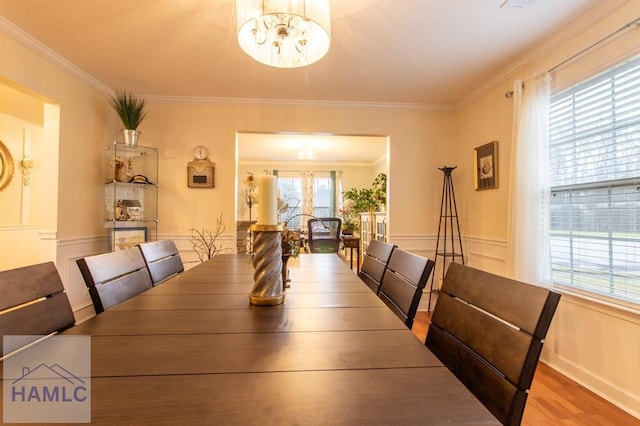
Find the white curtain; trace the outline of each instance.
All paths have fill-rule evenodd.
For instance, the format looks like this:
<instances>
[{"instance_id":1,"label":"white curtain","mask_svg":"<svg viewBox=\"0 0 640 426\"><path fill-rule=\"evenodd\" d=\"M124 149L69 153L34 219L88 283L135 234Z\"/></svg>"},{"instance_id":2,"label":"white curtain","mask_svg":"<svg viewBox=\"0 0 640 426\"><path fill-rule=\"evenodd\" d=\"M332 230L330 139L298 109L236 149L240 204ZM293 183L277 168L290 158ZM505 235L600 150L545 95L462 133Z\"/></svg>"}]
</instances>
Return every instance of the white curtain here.
<instances>
[{"instance_id":1,"label":"white curtain","mask_svg":"<svg viewBox=\"0 0 640 426\"><path fill-rule=\"evenodd\" d=\"M313 216L314 182L314 171L301 171L302 185L302 204L301 208L303 214ZM302 222L306 224L306 219Z\"/></svg>"},{"instance_id":2,"label":"white curtain","mask_svg":"<svg viewBox=\"0 0 640 426\"><path fill-rule=\"evenodd\" d=\"M517 80L514 86L514 115L513 130L514 140L512 146L510 169L511 175L511 183L509 195L509 211L508 264L511 276L515 279L535 284L550 285L549 230L549 173L548 118L550 99L550 77L548 73L543 73L525 81Z\"/></svg>"},{"instance_id":3,"label":"white curtain","mask_svg":"<svg viewBox=\"0 0 640 426\"><path fill-rule=\"evenodd\" d=\"M343 172L341 171L335 171L336 176L335 185L336 186L335 190L336 206L336 213L344 208L344 197Z\"/></svg>"}]
</instances>

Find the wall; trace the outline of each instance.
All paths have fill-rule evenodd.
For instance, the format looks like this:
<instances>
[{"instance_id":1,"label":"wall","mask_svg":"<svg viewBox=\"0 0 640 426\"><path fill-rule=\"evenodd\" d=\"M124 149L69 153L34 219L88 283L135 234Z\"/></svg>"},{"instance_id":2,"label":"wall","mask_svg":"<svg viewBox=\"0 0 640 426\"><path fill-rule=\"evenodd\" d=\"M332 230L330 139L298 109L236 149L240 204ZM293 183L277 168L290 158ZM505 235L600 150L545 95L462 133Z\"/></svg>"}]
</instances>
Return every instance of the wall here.
<instances>
[{"instance_id":1,"label":"wall","mask_svg":"<svg viewBox=\"0 0 640 426\"><path fill-rule=\"evenodd\" d=\"M236 132L285 132L390 135L389 174L394 177L390 209L396 208L398 220L392 219L393 232L400 237L404 235L421 236L432 234L436 221L432 208L434 194L439 195L440 179L438 175L441 158L453 157L452 141L454 137L454 114L450 111L374 107L367 109L337 105L332 108L293 104L253 105L151 101L149 118L142 124L143 138L140 143L158 147L160 151L160 176L159 235L184 235L191 226L212 227L220 212L229 224L233 221L239 189L235 166L235 150ZM191 160L193 147L198 144L206 145L210 152L210 159L216 163L216 188L211 190L188 189L186 185L186 163ZM394 169L401 170L412 169L414 173L394 173ZM374 178L366 178L368 186Z\"/></svg>"},{"instance_id":2,"label":"wall","mask_svg":"<svg viewBox=\"0 0 640 426\"><path fill-rule=\"evenodd\" d=\"M40 239L39 234L43 205L44 178L42 165L45 158L45 151L42 125L36 125L13 116L7 115L0 112L0 140L9 151L12 158L14 172L11 181L0 193L0 253L11 253L11 256L0 256L0 270L8 269L40 262ZM28 102L23 103L19 102L13 105L25 106L24 114L18 114L15 110L16 115L27 116L34 112L34 108L29 108ZM23 169L22 161L27 153L34 163L34 168ZM44 106L36 104L35 111L42 111ZM21 97L13 95L13 100ZM2 111L4 105L0 105L0 111Z\"/></svg>"},{"instance_id":3,"label":"wall","mask_svg":"<svg viewBox=\"0 0 640 426\"><path fill-rule=\"evenodd\" d=\"M504 96L517 78L525 79L541 70L547 70L640 16L640 2L627 2L624 6L610 14L599 22L586 25L579 37L570 38L561 43L550 42L540 48L546 48L506 74L496 77L490 90L461 107L456 118L457 135L455 156L459 169L454 172L461 223L466 239L469 265L501 274L507 273L506 245L509 237L507 230L512 132L512 102ZM640 362L640 316L638 311L629 311L596 302L564 292L541 358L555 368L640 418ZM626 57L640 53L640 30L636 28L553 73L553 90L560 90L603 70ZM473 148L493 140L499 140L499 188L494 190L473 191Z\"/></svg>"},{"instance_id":4,"label":"wall","mask_svg":"<svg viewBox=\"0 0 640 426\"><path fill-rule=\"evenodd\" d=\"M42 126L42 149L40 158L34 158L42 180L42 190L38 206L40 213L36 224L29 229L30 235L28 239L13 230L2 237L9 245L2 245L0 255L11 263L3 263L4 268L22 266L23 262L32 263L50 261L55 262L77 314L91 305L86 289L75 264L75 259L85 255L101 252L106 243L104 229L100 220L103 210L103 193L101 181L103 145L111 139L115 120L96 82L74 72L72 67L64 67L65 61L59 57L59 67L36 53L37 45L32 39L28 49L18 42L22 36L18 30L10 37L0 32L0 51L3 59L0 63L0 83L12 89L3 89L3 112L30 123L35 122ZM49 51L49 58L56 56ZM27 253L29 258L18 254ZM14 90L13 95L4 97Z\"/></svg>"}]
</instances>

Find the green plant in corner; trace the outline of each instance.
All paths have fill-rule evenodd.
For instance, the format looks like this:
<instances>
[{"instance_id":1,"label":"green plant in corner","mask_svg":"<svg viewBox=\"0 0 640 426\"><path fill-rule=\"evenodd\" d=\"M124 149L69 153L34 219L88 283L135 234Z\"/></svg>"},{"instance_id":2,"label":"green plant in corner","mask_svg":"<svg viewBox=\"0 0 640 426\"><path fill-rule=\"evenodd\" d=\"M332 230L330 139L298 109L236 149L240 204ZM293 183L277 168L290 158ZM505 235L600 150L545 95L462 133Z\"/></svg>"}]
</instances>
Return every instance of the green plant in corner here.
<instances>
[{"instance_id":1,"label":"green plant in corner","mask_svg":"<svg viewBox=\"0 0 640 426\"><path fill-rule=\"evenodd\" d=\"M348 199L353 201L353 212L356 214L360 213L365 212L375 211L378 206L378 202L375 195L374 190L370 188L351 188L344 192L344 197Z\"/></svg>"},{"instance_id":2,"label":"green plant in corner","mask_svg":"<svg viewBox=\"0 0 640 426\"><path fill-rule=\"evenodd\" d=\"M146 100L139 96L134 95L124 90L117 90L114 94L109 96L109 102L120 118L125 129L132 130L136 130L147 114L146 105Z\"/></svg>"}]
</instances>

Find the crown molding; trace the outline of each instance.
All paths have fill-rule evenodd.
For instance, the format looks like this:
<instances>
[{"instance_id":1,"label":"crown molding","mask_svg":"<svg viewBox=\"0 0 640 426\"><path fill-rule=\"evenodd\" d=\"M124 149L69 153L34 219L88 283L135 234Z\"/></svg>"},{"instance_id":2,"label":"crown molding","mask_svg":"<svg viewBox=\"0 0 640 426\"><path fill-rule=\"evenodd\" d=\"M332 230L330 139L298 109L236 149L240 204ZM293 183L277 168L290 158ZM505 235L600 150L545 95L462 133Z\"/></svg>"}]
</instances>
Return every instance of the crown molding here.
<instances>
[{"instance_id":1,"label":"crown molding","mask_svg":"<svg viewBox=\"0 0 640 426\"><path fill-rule=\"evenodd\" d=\"M556 49L563 44L600 20L625 4L629 0L608 0L601 1L587 12L571 23L560 30L554 33L516 61L475 90L462 100L456 104L456 109L463 108L496 87L509 77L515 74L524 67Z\"/></svg>"},{"instance_id":2,"label":"crown molding","mask_svg":"<svg viewBox=\"0 0 640 426\"><path fill-rule=\"evenodd\" d=\"M12 39L35 53L44 59L83 82L89 86L104 94L108 94L112 92L110 88L56 52L4 17L0 15L0 31Z\"/></svg>"},{"instance_id":3,"label":"crown molding","mask_svg":"<svg viewBox=\"0 0 640 426\"><path fill-rule=\"evenodd\" d=\"M343 101L311 100L285 99L245 98L198 97L179 96L145 95L148 101L163 103L191 103L214 104L258 105L277 106L301 106L314 107L337 108L363 109L408 110L439 111L456 111L456 106L452 104L431 104L409 103L377 102Z\"/></svg>"},{"instance_id":4,"label":"crown molding","mask_svg":"<svg viewBox=\"0 0 640 426\"><path fill-rule=\"evenodd\" d=\"M499 73L459 102L454 104L404 103L381 102L339 101L315 100L203 97L144 95L148 100L153 102L205 104L244 105L298 106L374 110L410 110L448 112L455 111L469 104L495 87L529 63L550 52L588 27L628 2L628 0L607 0L600 2L579 18L552 35L519 59ZM46 60L98 91L106 95L112 93L112 89L56 52L4 17L0 15L0 31Z\"/></svg>"},{"instance_id":5,"label":"crown molding","mask_svg":"<svg viewBox=\"0 0 640 426\"><path fill-rule=\"evenodd\" d=\"M155 102L177 103L239 105L306 106L332 108L366 109L404 110L444 111L455 111L455 105L443 104L433 104L377 102L337 101L282 99L235 98L202 97L145 95L148 101ZM0 15L0 31L12 39L96 90L106 95L111 94L113 90L56 52L4 17Z\"/></svg>"}]
</instances>

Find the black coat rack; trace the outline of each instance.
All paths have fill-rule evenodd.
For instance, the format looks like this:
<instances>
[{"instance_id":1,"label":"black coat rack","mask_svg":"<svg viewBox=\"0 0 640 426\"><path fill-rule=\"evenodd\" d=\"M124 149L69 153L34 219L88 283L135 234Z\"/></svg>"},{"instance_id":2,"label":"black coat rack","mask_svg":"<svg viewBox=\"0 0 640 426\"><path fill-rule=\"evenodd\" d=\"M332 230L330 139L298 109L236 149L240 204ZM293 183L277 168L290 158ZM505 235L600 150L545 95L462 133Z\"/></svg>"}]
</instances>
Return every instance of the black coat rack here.
<instances>
[{"instance_id":1,"label":"black coat rack","mask_svg":"<svg viewBox=\"0 0 640 426\"><path fill-rule=\"evenodd\" d=\"M442 193L438 231L434 260L437 267L438 258L442 258L442 279L444 279L448 262L455 262L458 258L464 266L464 258L456 203L452 177L452 172L458 166L450 167L446 166L439 168L444 174L444 179ZM434 270L429 291L428 311L431 310L432 291L438 291L437 286L434 290L435 278L436 274Z\"/></svg>"}]
</instances>

